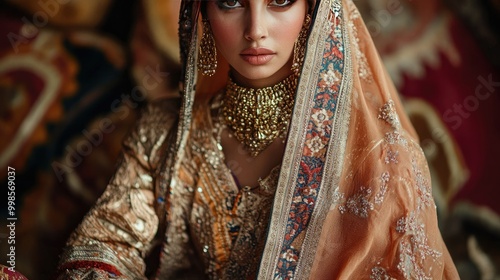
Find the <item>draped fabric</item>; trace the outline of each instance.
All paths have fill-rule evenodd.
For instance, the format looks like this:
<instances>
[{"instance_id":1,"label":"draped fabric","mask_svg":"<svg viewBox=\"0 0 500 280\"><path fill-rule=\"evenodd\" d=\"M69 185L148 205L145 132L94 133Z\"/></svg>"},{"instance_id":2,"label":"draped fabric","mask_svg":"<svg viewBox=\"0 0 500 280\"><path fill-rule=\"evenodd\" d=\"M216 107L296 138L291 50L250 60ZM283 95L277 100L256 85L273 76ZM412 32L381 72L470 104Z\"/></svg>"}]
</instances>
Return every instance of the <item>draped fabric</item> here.
<instances>
[{"instance_id":1,"label":"draped fabric","mask_svg":"<svg viewBox=\"0 0 500 280\"><path fill-rule=\"evenodd\" d=\"M158 268L148 275L156 279L458 279L458 275L439 232L428 167L414 131L403 111L395 90L382 65L356 7L350 0L316 1L303 65L296 94L295 105L282 163L254 189L239 188L227 168L217 140L217 124L213 115L217 108L217 94L227 81L227 63L220 56L216 75L210 78L196 76L196 56L200 2L185 0L181 6L179 31L183 66L182 101L178 115L171 99L150 105L125 145L124 156L107 190L70 239L60 267L61 279L145 279L147 255L159 260ZM151 255L156 244L161 247L159 255Z\"/></svg>"}]
</instances>

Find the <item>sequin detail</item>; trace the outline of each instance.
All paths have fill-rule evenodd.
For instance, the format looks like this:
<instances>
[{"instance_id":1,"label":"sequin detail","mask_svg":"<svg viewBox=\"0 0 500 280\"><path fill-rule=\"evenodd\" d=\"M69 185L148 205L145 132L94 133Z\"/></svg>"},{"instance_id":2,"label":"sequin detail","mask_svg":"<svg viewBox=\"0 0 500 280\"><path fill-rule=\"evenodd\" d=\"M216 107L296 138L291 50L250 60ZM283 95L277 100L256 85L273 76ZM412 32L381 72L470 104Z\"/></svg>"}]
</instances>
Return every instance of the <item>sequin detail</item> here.
<instances>
[{"instance_id":1,"label":"sequin detail","mask_svg":"<svg viewBox=\"0 0 500 280\"><path fill-rule=\"evenodd\" d=\"M349 27L353 36L352 43L354 47L354 53L357 59L359 68L358 73L360 78L361 78L367 82L372 83L373 81L373 75L369 66L367 59L365 55L361 50L360 42L358 32L357 25L361 24L362 20L359 12L354 5L352 1L348 1L349 5L349 9L351 10L351 19L348 24L348 28Z\"/></svg>"},{"instance_id":2,"label":"sequin detail","mask_svg":"<svg viewBox=\"0 0 500 280\"><path fill-rule=\"evenodd\" d=\"M399 151L395 151L389 150L386 152L386 156L384 160L386 164L392 163L396 164L398 163L398 159L397 158L399 154Z\"/></svg>"},{"instance_id":3,"label":"sequin detail","mask_svg":"<svg viewBox=\"0 0 500 280\"><path fill-rule=\"evenodd\" d=\"M370 279L375 280L397 280L394 278L389 276L387 272L384 268L377 266L371 269Z\"/></svg>"},{"instance_id":4,"label":"sequin detail","mask_svg":"<svg viewBox=\"0 0 500 280\"><path fill-rule=\"evenodd\" d=\"M398 270L404 275L405 279L422 279L431 280L432 278L426 274L425 270L429 271L433 268L425 264L424 260L429 257L435 261L437 261L442 255L442 253L432 249L429 245L424 223L419 220L420 211L415 212L412 212L397 221L396 230L405 236L400 243L399 249L400 253L399 262L397 266Z\"/></svg>"},{"instance_id":5,"label":"sequin detail","mask_svg":"<svg viewBox=\"0 0 500 280\"><path fill-rule=\"evenodd\" d=\"M192 136L188 141L189 145L184 165L191 166L181 179L184 184L191 184L196 191L192 199L190 215L188 219L191 230L190 239L201 258L204 273L210 279L242 279L255 278L264 246L273 199L279 175L279 167L274 168L266 178L260 180L257 187L244 187L238 188L230 170L226 165L223 151L219 148L220 144L218 140L220 131L223 127L218 121L218 96L210 106L203 104L196 104L194 108Z\"/></svg>"},{"instance_id":6,"label":"sequin detail","mask_svg":"<svg viewBox=\"0 0 500 280\"><path fill-rule=\"evenodd\" d=\"M357 216L363 218L368 218L369 212L374 210L376 205L382 204L388 190L388 186L390 178L389 172L385 172L380 176L379 183L381 185L372 189L378 189L378 191L374 194L371 187L367 187L361 186L357 192L345 199L345 194L341 193L337 190L334 195L334 204L340 205L337 207L341 214L349 213Z\"/></svg>"},{"instance_id":7,"label":"sequin detail","mask_svg":"<svg viewBox=\"0 0 500 280\"><path fill-rule=\"evenodd\" d=\"M378 118L383 120L385 121L392 126L395 130L399 130L401 128L401 124L395 108L394 102L393 100L389 100L386 104L383 105L379 112Z\"/></svg>"},{"instance_id":8,"label":"sequin detail","mask_svg":"<svg viewBox=\"0 0 500 280\"><path fill-rule=\"evenodd\" d=\"M388 190L388 183L390 179L390 174L387 172L386 172L382 174L380 179L381 183L380 189L378 193L376 195L374 201L374 203L378 205L383 203L381 202L383 202Z\"/></svg>"}]
</instances>

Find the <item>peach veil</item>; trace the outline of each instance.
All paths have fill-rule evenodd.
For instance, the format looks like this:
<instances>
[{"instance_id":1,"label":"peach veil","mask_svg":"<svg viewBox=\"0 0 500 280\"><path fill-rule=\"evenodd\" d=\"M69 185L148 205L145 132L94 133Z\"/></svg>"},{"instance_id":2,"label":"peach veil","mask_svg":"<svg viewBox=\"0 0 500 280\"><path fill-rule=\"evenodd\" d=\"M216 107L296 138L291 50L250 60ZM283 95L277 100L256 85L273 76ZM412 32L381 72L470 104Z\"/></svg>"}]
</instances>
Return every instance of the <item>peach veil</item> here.
<instances>
[{"instance_id":1,"label":"peach veil","mask_svg":"<svg viewBox=\"0 0 500 280\"><path fill-rule=\"evenodd\" d=\"M264 252L261 262L258 279L458 279L458 274L440 234L427 163L418 142L417 135L404 112L396 91L384 68L358 11L351 0L316 0L304 63L297 91L294 111L288 137ZM195 94L214 92L224 85L228 72L218 70L218 75L208 79L198 77L196 68L197 30L200 1L185 0L181 5L179 28L182 64L184 68L183 101L176 144L177 159L172 162L179 162L189 129L191 109Z\"/></svg>"}]
</instances>

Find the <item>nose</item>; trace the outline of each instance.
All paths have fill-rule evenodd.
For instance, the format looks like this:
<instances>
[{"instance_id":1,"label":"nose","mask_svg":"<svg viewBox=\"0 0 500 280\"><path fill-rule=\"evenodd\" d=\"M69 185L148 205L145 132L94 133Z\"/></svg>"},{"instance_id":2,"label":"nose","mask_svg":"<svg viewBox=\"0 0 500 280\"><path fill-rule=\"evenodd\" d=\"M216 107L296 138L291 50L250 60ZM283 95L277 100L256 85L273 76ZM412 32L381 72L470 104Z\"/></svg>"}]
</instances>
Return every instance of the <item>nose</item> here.
<instances>
[{"instance_id":1,"label":"nose","mask_svg":"<svg viewBox=\"0 0 500 280\"><path fill-rule=\"evenodd\" d=\"M246 40L253 41L258 41L267 37L268 33L266 22L265 8L263 9L257 5L248 5L251 6L247 10L245 17L245 24L246 24L244 36ZM261 1L250 1L254 3Z\"/></svg>"}]
</instances>

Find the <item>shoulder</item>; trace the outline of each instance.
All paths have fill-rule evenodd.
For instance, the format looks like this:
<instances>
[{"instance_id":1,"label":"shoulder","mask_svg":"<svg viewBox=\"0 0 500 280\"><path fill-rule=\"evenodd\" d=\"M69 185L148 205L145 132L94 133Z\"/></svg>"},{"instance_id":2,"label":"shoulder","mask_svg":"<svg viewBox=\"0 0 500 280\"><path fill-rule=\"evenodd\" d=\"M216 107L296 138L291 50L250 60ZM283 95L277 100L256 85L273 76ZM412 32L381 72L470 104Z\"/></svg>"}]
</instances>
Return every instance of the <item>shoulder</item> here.
<instances>
[{"instance_id":1,"label":"shoulder","mask_svg":"<svg viewBox=\"0 0 500 280\"><path fill-rule=\"evenodd\" d=\"M123 143L124 147L124 152L135 157L141 162L147 158L147 162L142 163L151 166L155 166L157 162L161 157L162 151L166 149L165 144L171 140L171 136L175 134L175 130L179 114L180 106L180 98L170 98L168 99L160 99L148 102L141 111L138 119L134 127L125 139Z\"/></svg>"},{"instance_id":2,"label":"shoulder","mask_svg":"<svg viewBox=\"0 0 500 280\"><path fill-rule=\"evenodd\" d=\"M144 128L154 128L159 127L161 128L169 125L176 120L179 114L180 104L180 98L166 98L164 99L159 99L148 102L145 106L141 111L140 116L138 120L138 125Z\"/></svg>"}]
</instances>

